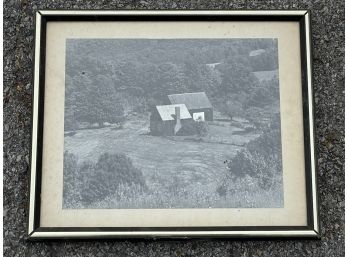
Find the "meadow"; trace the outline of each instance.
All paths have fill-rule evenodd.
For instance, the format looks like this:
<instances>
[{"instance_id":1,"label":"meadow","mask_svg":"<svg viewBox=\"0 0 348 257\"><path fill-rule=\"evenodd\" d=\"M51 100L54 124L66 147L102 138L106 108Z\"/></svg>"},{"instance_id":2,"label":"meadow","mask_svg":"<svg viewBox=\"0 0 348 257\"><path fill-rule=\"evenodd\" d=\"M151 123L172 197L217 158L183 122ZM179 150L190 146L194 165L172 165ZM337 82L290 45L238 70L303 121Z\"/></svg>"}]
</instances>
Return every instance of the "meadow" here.
<instances>
[{"instance_id":1,"label":"meadow","mask_svg":"<svg viewBox=\"0 0 348 257\"><path fill-rule=\"evenodd\" d=\"M227 162L251 140L256 138L260 135L254 131L250 132L244 132L243 127L248 126L246 122L239 122L239 126L233 126L227 121L214 121L208 123L208 134L204 136L181 136L165 137L151 136L148 132L148 117L136 115L126 120L122 128L116 128L112 126L95 129L78 130L74 135L65 137L65 150L74 154L79 162L88 160L95 163L100 154L104 153L115 154L124 154L131 159L132 163L136 169L140 170L144 177L147 190L140 190L139 185L120 185L114 194L108 196L103 200L80 205L83 208L186 208L261 207L267 206L267 199L273 199L268 205L274 205L274 198L280 198L275 202L281 203L281 195L277 196L277 192L264 190L258 187L251 177L237 182L232 187L236 189L232 194L221 195L217 190L229 172Z\"/></svg>"}]
</instances>

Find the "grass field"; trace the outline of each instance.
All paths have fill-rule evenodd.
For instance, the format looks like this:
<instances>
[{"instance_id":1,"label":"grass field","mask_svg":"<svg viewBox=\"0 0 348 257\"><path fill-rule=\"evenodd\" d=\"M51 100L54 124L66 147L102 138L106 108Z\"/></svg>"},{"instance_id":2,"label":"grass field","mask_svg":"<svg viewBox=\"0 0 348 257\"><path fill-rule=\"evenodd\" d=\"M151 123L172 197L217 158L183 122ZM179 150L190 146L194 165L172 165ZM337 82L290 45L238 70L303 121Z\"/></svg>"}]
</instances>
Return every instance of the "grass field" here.
<instances>
[{"instance_id":1,"label":"grass field","mask_svg":"<svg viewBox=\"0 0 348 257\"><path fill-rule=\"evenodd\" d=\"M92 204L90 208L168 208L199 207L203 208L212 207L243 207L262 206L268 196L257 192L249 195L241 193L249 190L245 187L240 194L236 194L233 199L219 196L215 191L228 172L226 161L231 159L247 142L259 136L255 132L244 134L240 133L241 129L230 125L230 122L208 122L209 134L203 137L194 136L176 137L160 137L148 135L148 117L138 116L127 120L122 129L116 129L108 127L98 129L80 130L74 135L65 137L65 150L77 156L79 161L91 160L95 162L99 155L103 153L123 153L130 157L135 167L142 171L149 189L147 193L138 194L135 189L127 189L122 199L118 197L105 199L104 201Z\"/></svg>"}]
</instances>

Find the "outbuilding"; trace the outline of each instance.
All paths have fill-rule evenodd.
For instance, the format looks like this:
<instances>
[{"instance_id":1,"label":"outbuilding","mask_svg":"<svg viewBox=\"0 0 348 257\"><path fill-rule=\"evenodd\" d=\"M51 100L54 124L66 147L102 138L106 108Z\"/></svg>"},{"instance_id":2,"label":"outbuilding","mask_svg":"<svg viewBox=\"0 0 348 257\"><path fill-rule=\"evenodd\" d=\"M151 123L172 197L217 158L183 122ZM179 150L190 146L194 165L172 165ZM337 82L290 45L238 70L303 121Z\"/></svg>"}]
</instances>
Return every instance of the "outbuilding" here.
<instances>
[{"instance_id":1,"label":"outbuilding","mask_svg":"<svg viewBox=\"0 0 348 257\"><path fill-rule=\"evenodd\" d=\"M150 120L150 134L158 136L168 136L177 135L184 126L189 122L193 122L192 117L185 104L175 104L171 105L160 105L155 107L151 113Z\"/></svg>"},{"instance_id":2,"label":"outbuilding","mask_svg":"<svg viewBox=\"0 0 348 257\"><path fill-rule=\"evenodd\" d=\"M196 120L207 121L212 121L213 119L213 107L207 96L205 92L194 92L196 93L192 93L174 94L168 95L169 101L172 105L180 104L184 104L187 108L192 117L193 120L198 121Z\"/></svg>"}]
</instances>

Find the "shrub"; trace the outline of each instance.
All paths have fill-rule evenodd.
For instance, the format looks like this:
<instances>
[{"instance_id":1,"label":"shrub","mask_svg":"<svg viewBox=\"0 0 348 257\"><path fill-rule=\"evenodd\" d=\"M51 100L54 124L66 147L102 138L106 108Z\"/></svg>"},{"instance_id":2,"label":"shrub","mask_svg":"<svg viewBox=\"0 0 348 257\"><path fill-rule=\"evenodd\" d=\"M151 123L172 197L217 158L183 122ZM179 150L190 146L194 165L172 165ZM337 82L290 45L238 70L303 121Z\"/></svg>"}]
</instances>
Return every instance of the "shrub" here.
<instances>
[{"instance_id":1,"label":"shrub","mask_svg":"<svg viewBox=\"0 0 348 257\"><path fill-rule=\"evenodd\" d=\"M207 135L208 131L208 126L206 122L202 121L197 121L193 124L195 124L196 130L198 135L203 136Z\"/></svg>"},{"instance_id":2,"label":"shrub","mask_svg":"<svg viewBox=\"0 0 348 257\"><path fill-rule=\"evenodd\" d=\"M125 186L138 185L145 188L145 181L141 172L134 167L130 159L125 154L112 154L104 153L99 158L96 164L91 166L87 163L80 168L89 176L85 180L84 187L82 191L82 200L87 204L102 200L108 196L115 194L121 186Z\"/></svg>"},{"instance_id":3,"label":"shrub","mask_svg":"<svg viewBox=\"0 0 348 257\"><path fill-rule=\"evenodd\" d=\"M253 175L255 171L253 165L253 157L250 151L244 149L240 151L239 151L236 155L228 164L228 168L231 173L232 178L244 177L247 175Z\"/></svg>"},{"instance_id":4,"label":"shrub","mask_svg":"<svg viewBox=\"0 0 348 257\"><path fill-rule=\"evenodd\" d=\"M269 129L266 131L259 137L251 141L247 144L246 148L251 152L259 153L259 154L267 156L272 155L280 155L281 153L281 140L280 127L276 128L278 129L272 128L274 129Z\"/></svg>"},{"instance_id":5,"label":"shrub","mask_svg":"<svg viewBox=\"0 0 348 257\"><path fill-rule=\"evenodd\" d=\"M63 178L63 205L65 208L74 207L78 204L81 199L80 190L80 189L82 185L81 181L79 178L77 162L77 158L72 154L65 151L64 154Z\"/></svg>"},{"instance_id":6,"label":"shrub","mask_svg":"<svg viewBox=\"0 0 348 257\"><path fill-rule=\"evenodd\" d=\"M254 128L258 130L262 130L268 127L269 125L269 121L268 114L263 108L255 107L249 107L245 112L245 118L252 124Z\"/></svg>"},{"instance_id":7,"label":"shrub","mask_svg":"<svg viewBox=\"0 0 348 257\"><path fill-rule=\"evenodd\" d=\"M258 183L261 188L266 189L271 188L274 184L279 182L281 167L281 160L279 155L271 154L273 155L262 154L259 152L255 152L248 150L243 150L236 155L236 157L227 165L231 173L231 177L235 180L244 178L248 176L252 178L256 178Z\"/></svg>"},{"instance_id":8,"label":"shrub","mask_svg":"<svg viewBox=\"0 0 348 257\"><path fill-rule=\"evenodd\" d=\"M261 107L261 108L272 103L274 100L274 98L272 94L271 93L269 88L261 87L254 89L249 98L247 104L248 106L257 107Z\"/></svg>"},{"instance_id":9,"label":"shrub","mask_svg":"<svg viewBox=\"0 0 348 257\"><path fill-rule=\"evenodd\" d=\"M249 176L257 179L259 186L264 189L268 189L278 183L281 183L281 172L282 168L281 161L281 151L280 128L280 124L277 128L273 127L265 132L258 138L248 143L245 149L238 152L228 163L228 168L230 172L230 176L234 181L245 178Z\"/></svg>"},{"instance_id":10,"label":"shrub","mask_svg":"<svg viewBox=\"0 0 348 257\"><path fill-rule=\"evenodd\" d=\"M145 185L145 181L142 174L140 170L135 168L132 163L130 158L123 154L112 154L104 153L99 157L98 161L95 166L96 170L100 170L104 172L112 181L108 181L117 184L134 184Z\"/></svg>"},{"instance_id":11,"label":"shrub","mask_svg":"<svg viewBox=\"0 0 348 257\"><path fill-rule=\"evenodd\" d=\"M208 131L208 126L206 122L202 121L189 121L185 123L182 128L178 133L177 135L183 136L188 135L196 135L203 136L207 135Z\"/></svg>"},{"instance_id":12,"label":"shrub","mask_svg":"<svg viewBox=\"0 0 348 257\"><path fill-rule=\"evenodd\" d=\"M144 190L146 189L145 180L141 171L135 168L129 158L123 154L111 154L105 153L101 155L96 163L89 161L85 161L80 165L78 167L76 157L72 154L66 153L64 157L64 199L65 207L70 208L68 207L76 208L76 205L88 206L96 201L100 201L109 196L115 195L120 188L130 187L135 185Z\"/></svg>"}]
</instances>

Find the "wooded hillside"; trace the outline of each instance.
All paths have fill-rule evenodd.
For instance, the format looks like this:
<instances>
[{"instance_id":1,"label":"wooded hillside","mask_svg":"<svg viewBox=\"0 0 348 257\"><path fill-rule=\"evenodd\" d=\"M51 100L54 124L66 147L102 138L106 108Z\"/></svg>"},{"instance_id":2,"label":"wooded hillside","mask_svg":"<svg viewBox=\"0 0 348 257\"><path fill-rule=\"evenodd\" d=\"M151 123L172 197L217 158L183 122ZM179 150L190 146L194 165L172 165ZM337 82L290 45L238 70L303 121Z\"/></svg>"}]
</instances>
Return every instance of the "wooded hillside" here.
<instances>
[{"instance_id":1,"label":"wooded hillside","mask_svg":"<svg viewBox=\"0 0 348 257\"><path fill-rule=\"evenodd\" d=\"M169 40L137 39L69 39L66 43L66 77L65 130L73 130L78 129L81 123L97 124L122 122L130 112L146 113L155 105L163 104L168 94L204 91L217 109L232 118L236 116L247 116L249 108L262 108L267 105L277 102L279 98L277 79L261 82L252 72L278 70L277 39L173 39ZM254 52L259 49L264 50Z\"/></svg>"}]
</instances>

